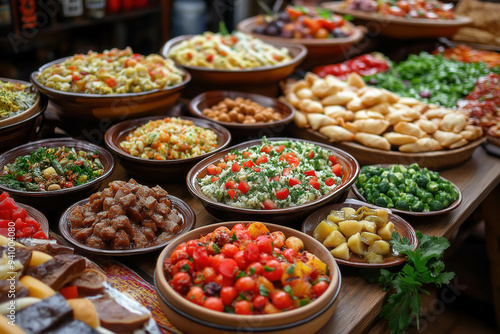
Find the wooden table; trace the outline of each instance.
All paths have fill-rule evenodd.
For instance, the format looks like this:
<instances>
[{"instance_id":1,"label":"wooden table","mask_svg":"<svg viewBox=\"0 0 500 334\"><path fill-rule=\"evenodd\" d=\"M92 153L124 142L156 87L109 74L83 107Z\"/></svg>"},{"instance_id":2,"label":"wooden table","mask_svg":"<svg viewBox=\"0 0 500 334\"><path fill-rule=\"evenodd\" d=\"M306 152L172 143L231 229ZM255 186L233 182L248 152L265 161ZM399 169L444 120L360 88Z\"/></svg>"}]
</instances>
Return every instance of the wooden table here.
<instances>
[{"instance_id":1,"label":"wooden table","mask_svg":"<svg viewBox=\"0 0 500 334\"><path fill-rule=\"evenodd\" d=\"M426 234L451 238L457 233L460 226L485 199L498 204L499 197L487 198L492 191L498 196L498 191L500 180L500 160L487 154L480 146L474 153L472 158L459 167L439 172L444 177L451 181L460 188L463 198L461 205L455 210L449 213L429 218L406 218L417 230ZM385 295L378 284L368 284L360 275L357 269L341 267L342 283L338 307L333 317L319 333L360 333L372 330L380 331L385 329L384 324L375 326L379 319L378 315L382 307ZM184 184L161 184L169 193L186 201L195 211L197 217L196 228L216 222L204 209L201 203L190 195ZM138 256L129 258L123 260L126 264L137 270L145 279L151 281L157 256ZM127 179L126 173L121 166L117 167L110 179ZM489 226L494 226L494 222L490 218L487 222ZM500 292L495 298L500 301Z\"/></svg>"},{"instance_id":2,"label":"wooden table","mask_svg":"<svg viewBox=\"0 0 500 334\"><path fill-rule=\"evenodd\" d=\"M417 218L405 217L415 228L423 233L436 236L442 236L452 240L465 220L484 202L483 215L489 232L487 240L490 260L492 265L492 281L497 319L500 325L500 224L500 220L495 210L500 201L500 159L487 154L482 147L478 147L471 158L460 166L446 170L440 171L440 175L449 180L459 187L463 197L461 205L451 213L425 218ZM380 321L378 315L383 304L386 293L382 291L380 285L367 283L360 275L358 269L341 266L342 282L337 310L332 318L319 333L361 333L366 332L375 333L382 332L386 329L387 321ZM182 199L191 206L197 217L196 228L216 222L205 210L200 202L191 196L184 182L183 183L159 184L171 194ZM149 254L145 256L133 256L118 259L135 270L145 279L151 283L158 254ZM118 162L115 171L102 185L103 188L112 180L126 180L130 178ZM177 108L168 115L175 116L183 114L181 108ZM153 186L154 184L138 181ZM351 191L350 197L354 197Z\"/></svg>"}]
</instances>

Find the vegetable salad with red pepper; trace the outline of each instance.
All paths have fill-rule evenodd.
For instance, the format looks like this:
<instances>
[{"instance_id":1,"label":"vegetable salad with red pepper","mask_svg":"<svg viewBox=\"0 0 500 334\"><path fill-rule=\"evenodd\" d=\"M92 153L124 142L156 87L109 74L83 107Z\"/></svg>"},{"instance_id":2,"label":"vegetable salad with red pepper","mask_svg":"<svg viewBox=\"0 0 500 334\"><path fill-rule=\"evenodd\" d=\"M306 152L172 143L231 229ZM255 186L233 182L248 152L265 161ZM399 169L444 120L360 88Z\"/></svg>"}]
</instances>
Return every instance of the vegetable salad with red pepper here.
<instances>
[{"instance_id":1,"label":"vegetable salad with red pepper","mask_svg":"<svg viewBox=\"0 0 500 334\"><path fill-rule=\"evenodd\" d=\"M202 192L211 199L232 206L250 209L275 209L305 204L331 192L341 183L342 169L333 153L314 144L300 141L269 141L264 138L261 144L239 150L232 151L217 163L212 164L207 167L207 174L198 180Z\"/></svg>"},{"instance_id":2,"label":"vegetable salad with red pepper","mask_svg":"<svg viewBox=\"0 0 500 334\"><path fill-rule=\"evenodd\" d=\"M302 240L296 237L285 237L284 232L276 231L271 233L264 224L257 222L246 224L236 224L230 229L226 227L219 227L211 233L178 245L164 264L164 274L172 288L193 303L215 311L246 315L279 313L306 305L321 296L330 284L329 267L314 255L306 251Z\"/></svg>"},{"instance_id":3,"label":"vegetable salad with red pepper","mask_svg":"<svg viewBox=\"0 0 500 334\"><path fill-rule=\"evenodd\" d=\"M29 216L26 210L18 206L16 202L11 198L7 192L0 193L0 235L7 237L15 237L16 239L23 238L46 239L48 238L43 231L39 222L35 219Z\"/></svg>"},{"instance_id":4,"label":"vegetable salad with red pepper","mask_svg":"<svg viewBox=\"0 0 500 334\"><path fill-rule=\"evenodd\" d=\"M313 69L312 72L323 78L327 75L333 75L343 80L347 79L348 75L354 72L362 76L373 75L377 73L384 72L388 70L391 64L390 60L382 54L374 51L373 53L365 54L343 62L336 64L318 66Z\"/></svg>"}]
</instances>

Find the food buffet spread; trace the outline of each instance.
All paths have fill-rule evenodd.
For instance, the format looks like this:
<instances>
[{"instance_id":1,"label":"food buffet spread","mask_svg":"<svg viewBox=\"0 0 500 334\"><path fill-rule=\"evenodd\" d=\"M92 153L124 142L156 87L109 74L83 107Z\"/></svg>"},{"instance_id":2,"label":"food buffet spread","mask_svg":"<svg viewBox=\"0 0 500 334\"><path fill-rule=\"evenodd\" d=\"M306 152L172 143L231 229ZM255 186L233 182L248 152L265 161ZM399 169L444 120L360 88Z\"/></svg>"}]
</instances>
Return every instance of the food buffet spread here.
<instances>
[{"instance_id":1,"label":"food buffet spread","mask_svg":"<svg viewBox=\"0 0 500 334\"><path fill-rule=\"evenodd\" d=\"M367 30L350 23L350 18L381 21L386 28L406 26L396 38L445 37L471 20L455 14L452 5L430 0L383 2L356 0L313 8L288 6L281 11L244 20L232 34L222 24L220 31L179 37L166 43L160 54L140 55L130 48L90 51L44 65L31 75L31 82L1 78L0 89L0 332L4 333L136 333L227 332L292 333L302 329L312 332L358 332L373 327L378 313L389 320L390 333L401 333L410 325L410 315L420 316L420 284L449 284L455 273L447 272L441 260L459 226L500 183L500 54L463 45L436 47L433 52L421 52L396 63L378 49L330 63L326 54L338 56L356 44ZM101 143L89 138L41 138L44 113L53 115L62 129L68 120L86 121L96 129L104 120L108 125ZM380 285L365 282L356 268L369 268L378 272ZM263 82L274 87L265 94L256 94L254 88ZM406 278L416 285L399 288ZM409 306L396 301L413 298ZM398 316L404 306L406 316Z\"/></svg>"}]
</instances>

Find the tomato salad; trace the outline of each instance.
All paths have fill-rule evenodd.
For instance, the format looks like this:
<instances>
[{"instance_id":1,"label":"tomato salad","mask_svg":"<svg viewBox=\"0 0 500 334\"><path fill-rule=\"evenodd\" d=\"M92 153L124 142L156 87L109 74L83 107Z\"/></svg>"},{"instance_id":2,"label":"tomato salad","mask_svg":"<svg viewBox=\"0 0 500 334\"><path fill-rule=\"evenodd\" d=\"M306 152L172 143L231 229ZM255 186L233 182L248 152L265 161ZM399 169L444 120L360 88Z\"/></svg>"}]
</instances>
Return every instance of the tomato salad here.
<instances>
[{"instance_id":1,"label":"tomato salad","mask_svg":"<svg viewBox=\"0 0 500 334\"><path fill-rule=\"evenodd\" d=\"M13 231L16 239L23 238L47 239L47 235L43 231L40 223L35 219L29 216L27 212L24 208L18 206L16 202L11 198L7 192L0 193L0 235L7 237L11 237Z\"/></svg>"},{"instance_id":2,"label":"tomato salad","mask_svg":"<svg viewBox=\"0 0 500 334\"><path fill-rule=\"evenodd\" d=\"M164 273L171 287L191 302L212 310L223 312L248 315L277 313L301 307L315 300L325 292L330 283L328 266L314 255L306 251L302 240L294 236L286 238L283 232L277 231L271 233L264 224L257 222L246 224L235 224L230 231L228 227L219 227L211 233L178 245L164 264Z\"/></svg>"},{"instance_id":3,"label":"tomato salad","mask_svg":"<svg viewBox=\"0 0 500 334\"><path fill-rule=\"evenodd\" d=\"M207 174L198 180L202 193L214 200L232 206L250 209L272 209L288 207L304 204L327 194L333 190L341 183L342 169L335 156L332 152L311 143L287 140L271 142L264 138L261 144L252 146L242 150L233 150L217 163L212 164L207 167Z\"/></svg>"}]
</instances>

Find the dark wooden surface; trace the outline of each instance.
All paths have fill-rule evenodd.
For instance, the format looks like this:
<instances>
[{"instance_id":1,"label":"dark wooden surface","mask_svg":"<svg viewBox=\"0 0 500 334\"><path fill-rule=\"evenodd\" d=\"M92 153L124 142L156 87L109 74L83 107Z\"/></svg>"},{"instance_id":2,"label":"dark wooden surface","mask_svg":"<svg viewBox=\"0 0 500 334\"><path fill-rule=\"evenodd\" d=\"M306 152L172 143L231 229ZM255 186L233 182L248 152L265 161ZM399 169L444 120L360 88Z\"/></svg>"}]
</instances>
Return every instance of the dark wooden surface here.
<instances>
[{"instance_id":1,"label":"dark wooden surface","mask_svg":"<svg viewBox=\"0 0 500 334\"><path fill-rule=\"evenodd\" d=\"M446 237L452 241L462 224L479 206L487 198L490 215L485 217L489 227L500 221L492 211L495 203L500 203L499 193L500 183L500 162L499 158L487 154L483 147L478 147L470 159L457 167L440 171L441 175L452 182L460 188L463 198L461 205L454 211L442 215L420 218L407 216L404 218L411 223L414 228L426 234ZM383 332L386 328L386 321L380 322L378 316L384 301L385 294L378 284L367 283L360 275L358 269L341 266L342 284L338 307L332 318L319 333L360 333L365 332L376 333ZM197 220L196 227L203 226L217 222L204 209L201 203L189 194L184 180L178 180L174 183L163 183L159 184L171 194L184 200L195 211ZM158 253L152 253L144 255L116 258L136 270L142 277L151 282ZM117 180L128 180L130 177L118 162L116 168L110 177L103 183L102 187L106 186L108 181ZM170 111L169 115L175 116L183 114L182 109L176 108ZM49 115L48 124L58 124ZM137 179L139 182L153 186L154 184ZM500 288L498 288L498 304L500 308ZM498 252L498 248L492 246L490 250ZM500 264L500 253L496 258ZM355 198L351 191L349 197ZM491 241L498 240L492 236Z\"/></svg>"}]
</instances>

